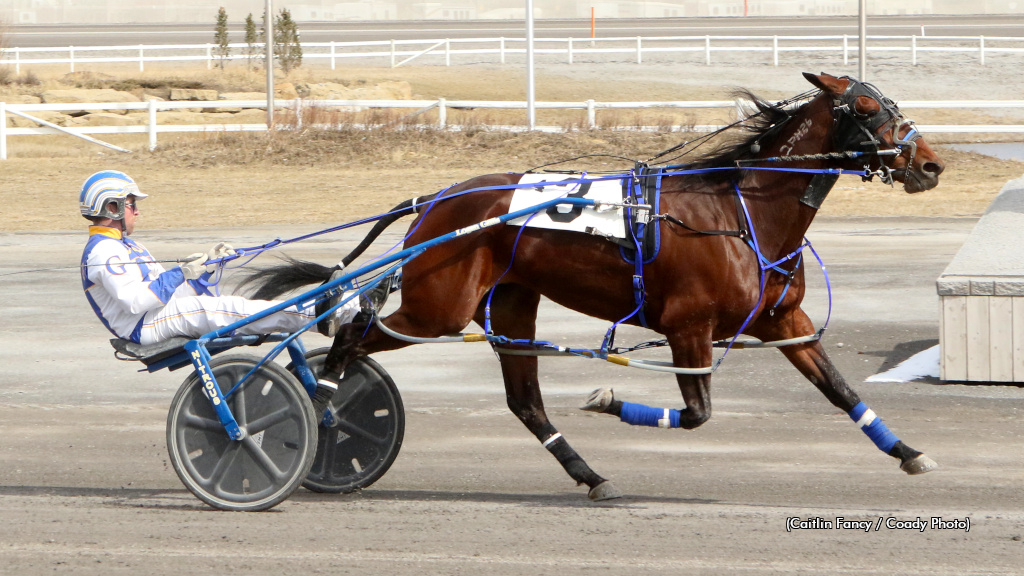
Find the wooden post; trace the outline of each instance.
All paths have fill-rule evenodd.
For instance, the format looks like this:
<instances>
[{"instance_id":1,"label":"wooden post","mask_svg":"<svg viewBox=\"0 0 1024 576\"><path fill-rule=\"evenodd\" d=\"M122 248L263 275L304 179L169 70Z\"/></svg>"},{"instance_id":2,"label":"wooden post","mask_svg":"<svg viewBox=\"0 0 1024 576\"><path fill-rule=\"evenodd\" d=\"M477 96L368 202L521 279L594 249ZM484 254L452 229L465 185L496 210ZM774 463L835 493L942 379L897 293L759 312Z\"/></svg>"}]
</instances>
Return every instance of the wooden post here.
<instances>
[{"instance_id":1,"label":"wooden post","mask_svg":"<svg viewBox=\"0 0 1024 576\"><path fill-rule=\"evenodd\" d=\"M156 100L150 99L147 106L148 116L148 125L147 129L149 142L149 150L154 151L157 146L157 129Z\"/></svg>"}]
</instances>

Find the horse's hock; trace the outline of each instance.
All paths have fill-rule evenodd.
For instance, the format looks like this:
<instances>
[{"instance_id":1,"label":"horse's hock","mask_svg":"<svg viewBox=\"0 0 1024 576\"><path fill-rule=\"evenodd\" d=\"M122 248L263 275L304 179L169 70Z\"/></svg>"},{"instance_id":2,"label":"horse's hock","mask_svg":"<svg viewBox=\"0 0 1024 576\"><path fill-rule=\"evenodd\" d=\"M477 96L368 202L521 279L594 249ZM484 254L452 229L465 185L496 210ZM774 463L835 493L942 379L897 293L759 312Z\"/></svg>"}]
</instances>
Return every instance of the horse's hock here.
<instances>
[{"instance_id":1,"label":"horse's hock","mask_svg":"<svg viewBox=\"0 0 1024 576\"><path fill-rule=\"evenodd\" d=\"M941 380L957 381L1024 382L1024 177L1006 183L937 282L940 307Z\"/></svg>"}]
</instances>

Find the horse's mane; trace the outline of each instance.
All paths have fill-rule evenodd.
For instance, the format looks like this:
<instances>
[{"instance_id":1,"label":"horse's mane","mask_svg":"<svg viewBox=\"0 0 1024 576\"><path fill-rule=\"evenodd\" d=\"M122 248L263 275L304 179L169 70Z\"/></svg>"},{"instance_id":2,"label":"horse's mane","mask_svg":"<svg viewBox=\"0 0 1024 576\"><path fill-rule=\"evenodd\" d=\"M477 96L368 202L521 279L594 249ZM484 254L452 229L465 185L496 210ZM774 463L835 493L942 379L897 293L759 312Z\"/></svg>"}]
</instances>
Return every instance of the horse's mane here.
<instances>
[{"instance_id":1,"label":"horse's mane","mask_svg":"<svg viewBox=\"0 0 1024 576\"><path fill-rule=\"evenodd\" d=\"M787 108L770 102L745 89L734 91L733 96L738 99L748 101L753 108L748 118L722 133L712 148L690 161L683 158L686 170L697 170L709 168L734 167L737 161L753 159L757 154L753 148L756 144L763 148L770 146L781 131L784 125L806 102L794 108ZM722 170L698 174L684 174L683 178L694 178L706 183L715 183L738 179L740 169L732 170Z\"/></svg>"}]
</instances>

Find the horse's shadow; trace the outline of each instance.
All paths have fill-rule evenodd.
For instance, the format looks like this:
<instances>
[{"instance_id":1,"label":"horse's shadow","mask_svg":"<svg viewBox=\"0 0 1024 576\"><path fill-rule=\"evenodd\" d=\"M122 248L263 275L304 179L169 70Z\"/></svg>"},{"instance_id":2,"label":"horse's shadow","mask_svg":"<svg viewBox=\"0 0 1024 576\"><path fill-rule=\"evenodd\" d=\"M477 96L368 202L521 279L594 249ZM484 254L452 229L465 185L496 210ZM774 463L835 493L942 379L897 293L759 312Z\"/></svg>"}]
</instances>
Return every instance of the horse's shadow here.
<instances>
[{"instance_id":1,"label":"horse's shadow","mask_svg":"<svg viewBox=\"0 0 1024 576\"><path fill-rule=\"evenodd\" d=\"M647 503L670 504L715 504L721 501L712 499L659 496L627 495L617 499L595 502L590 501L581 493L555 493L549 494L527 493L513 493L423 490L386 490L371 489L347 494L329 495L303 491L297 492L290 499L312 502L328 499L336 500L365 501L444 502L463 502L509 504L540 507L575 508L607 507L614 508L643 507Z\"/></svg>"},{"instance_id":2,"label":"horse's shadow","mask_svg":"<svg viewBox=\"0 0 1024 576\"><path fill-rule=\"evenodd\" d=\"M568 508L644 508L648 504L716 504L721 502L713 499L658 496L627 495L618 499L591 503L584 494L576 493L540 494L426 490L387 490L369 489L346 494L327 494L298 490L288 499L305 503L377 501L382 502L450 502L491 503L541 507ZM197 500L185 489L66 487L54 486L0 486L0 496L53 496L73 498L100 498L108 500L105 505L120 507L190 511L217 511ZM282 510L269 510L265 512L279 512Z\"/></svg>"}]
</instances>

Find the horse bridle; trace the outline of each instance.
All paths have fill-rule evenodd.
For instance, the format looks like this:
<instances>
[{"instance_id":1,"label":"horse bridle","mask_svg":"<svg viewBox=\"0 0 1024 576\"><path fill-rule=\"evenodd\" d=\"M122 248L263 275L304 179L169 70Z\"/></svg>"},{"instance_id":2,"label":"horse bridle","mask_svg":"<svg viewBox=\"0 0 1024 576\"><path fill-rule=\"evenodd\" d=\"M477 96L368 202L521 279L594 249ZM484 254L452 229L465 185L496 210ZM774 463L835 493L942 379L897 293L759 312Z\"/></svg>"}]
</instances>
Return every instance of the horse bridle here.
<instances>
[{"instance_id":1,"label":"horse bridle","mask_svg":"<svg viewBox=\"0 0 1024 576\"><path fill-rule=\"evenodd\" d=\"M916 142L921 136L914 126L914 121L904 117L894 102L882 94L874 85L848 77L842 77L848 80L847 89L840 95L833 97L833 110L834 124L833 137L836 150L861 152L868 156L878 156L880 165L878 172L872 172L869 166L865 166L865 180L870 180L874 175L878 175L883 183L893 185L893 170L885 161L886 156L898 157L902 155L904 146L909 148L908 169L912 164L916 154ZM875 114L862 114L856 110L856 101L862 95L875 101L881 109ZM890 130L893 148L888 150L880 135ZM905 126L910 128L905 137L900 137L900 133Z\"/></svg>"}]
</instances>

